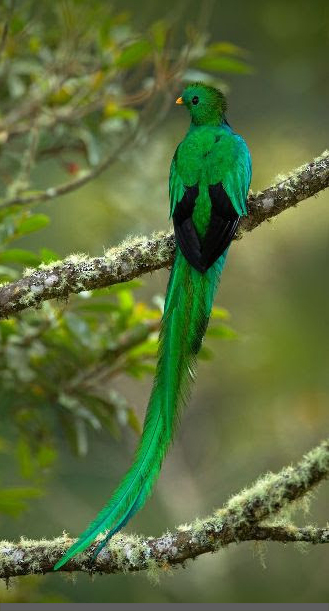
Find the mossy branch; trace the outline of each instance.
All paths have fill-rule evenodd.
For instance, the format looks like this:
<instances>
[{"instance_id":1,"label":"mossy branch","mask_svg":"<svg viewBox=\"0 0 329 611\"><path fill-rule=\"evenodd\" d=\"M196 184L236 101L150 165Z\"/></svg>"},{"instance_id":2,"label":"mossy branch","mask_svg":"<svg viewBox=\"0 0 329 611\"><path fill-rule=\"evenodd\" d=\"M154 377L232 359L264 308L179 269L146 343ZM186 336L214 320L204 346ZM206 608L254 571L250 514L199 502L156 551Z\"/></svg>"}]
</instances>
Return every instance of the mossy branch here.
<instances>
[{"instance_id":1,"label":"mossy branch","mask_svg":"<svg viewBox=\"0 0 329 611\"><path fill-rule=\"evenodd\" d=\"M143 274L171 265L174 257L175 241L172 233L159 233L151 237L128 238L124 243L107 251L104 256L91 258L83 254L69 256L64 260L41 266L35 270L28 270L23 278L15 282L9 283L0 287L0 319L30 307L37 307L44 301L54 298L65 299L72 293L78 293L82 291L105 287L130 280ZM248 205L250 213L248 217L243 219L237 237L241 237L246 231L250 231L265 221L317 193L329 186L329 152L325 151L322 155L309 163L295 170L276 184L263 191L249 196Z\"/></svg>"},{"instance_id":2,"label":"mossy branch","mask_svg":"<svg viewBox=\"0 0 329 611\"><path fill-rule=\"evenodd\" d=\"M168 532L158 538L144 538L133 535L117 534L98 556L96 561L91 560L97 543L90 547L88 551L78 555L64 566L60 570L71 572L76 571L106 573L129 572L147 570L152 575L157 575L158 570L181 564L202 554L216 551L232 543L247 541L309 542L315 544L329 543L329 526L323 529L310 526L300 528L282 521L272 525L268 522L307 493L329 475L329 438L305 455L297 465L285 468L277 474L270 473L259 479L254 485L231 498L225 506L206 519L198 519L189 525L180 526L174 533ZM54 565L73 542L68 536L64 535L54 540L31 541L23 539L17 544L4 541L0 544L0 577L7 579L11 577L39 573L51 572Z\"/></svg>"}]
</instances>

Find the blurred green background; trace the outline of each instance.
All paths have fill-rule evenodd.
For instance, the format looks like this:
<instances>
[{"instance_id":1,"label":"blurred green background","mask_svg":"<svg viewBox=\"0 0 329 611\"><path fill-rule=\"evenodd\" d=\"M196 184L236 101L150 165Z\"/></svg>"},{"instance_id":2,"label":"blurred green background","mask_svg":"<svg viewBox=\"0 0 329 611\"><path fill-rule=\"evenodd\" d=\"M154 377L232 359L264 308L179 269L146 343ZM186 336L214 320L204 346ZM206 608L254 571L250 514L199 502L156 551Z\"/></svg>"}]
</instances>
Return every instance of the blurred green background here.
<instances>
[{"instance_id":1,"label":"blurred green background","mask_svg":"<svg viewBox=\"0 0 329 611\"><path fill-rule=\"evenodd\" d=\"M328 433L328 371L329 293L327 279L329 245L328 192L323 192L254 231L232 246L216 303L228 309L239 339L218 342L208 338L215 358L200 363L192 398L183 416L173 448L165 462L153 496L126 530L152 536L209 513L268 469L274 471L296 460ZM327 1L284 0L207 2L211 16L207 26L211 41L229 41L248 51L247 59L254 71L247 75L224 75L228 87L229 123L247 140L253 159L253 190L265 188L278 176L320 154L328 145L328 60L329 6ZM22 584L13 582L8 594L0 584L0 599L13 601L128 602L324 602L328 600L328 549L319 546L304 549L272 543L262 546L245 543L208 555L160 577L160 583L154 586L144 575L76 576L73 581L58 574L24 579ZM106 173L80 190L38 207L51 217L51 224L34 237L22 239L21 247L35 249L45 245L63 256L80 251L95 255L129 235L169 228L167 184L172 153L188 127L188 115L173 102L171 111L147 141L119 159ZM136 433L125 428L117 440L104 431L90 433L90 446L86 458L75 457L64 442L42 497L31 501L28 510L15 520L5 515L0 519L3 539L53 537L64 530L76 536L101 508L130 462L136 442ZM124 0L111 3L115 10L131 10L133 24L141 33L159 18L175 18L179 39L187 25L200 19L200 1L138 2ZM139 381L120 376L114 384L134 403L141 419L151 390L151 377ZM296 520L325 524L328 519L328 490L324 483L312 501L309 516L299 512ZM137 291L138 298L149 303L154 294L165 294L168 270L147 276L144 286ZM3 479L10 482L14 468L11 455L1 455ZM58 170L50 163L38 181L46 186L55 182ZM103 12L107 11L108 1L103 1Z\"/></svg>"}]
</instances>

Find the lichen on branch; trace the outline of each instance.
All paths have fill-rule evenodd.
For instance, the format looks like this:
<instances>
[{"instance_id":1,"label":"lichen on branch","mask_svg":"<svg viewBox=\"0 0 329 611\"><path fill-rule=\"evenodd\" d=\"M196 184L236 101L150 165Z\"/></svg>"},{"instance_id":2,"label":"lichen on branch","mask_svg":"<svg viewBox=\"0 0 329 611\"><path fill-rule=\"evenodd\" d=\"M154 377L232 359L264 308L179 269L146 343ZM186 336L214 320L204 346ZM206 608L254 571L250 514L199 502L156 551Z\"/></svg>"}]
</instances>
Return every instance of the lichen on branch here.
<instances>
[{"instance_id":1,"label":"lichen on branch","mask_svg":"<svg viewBox=\"0 0 329 611\"><path fill-rule=\"evenodd\" d=\"M209 552L214 552L232 543L251 541L307 542L315 544L329 543L329 528L320 528L309 526L301 528L284 522L271 524L270 520L278 516L280 512L309 493L318 484L329 475L329 438L305 455L296 466L286 467L276 474L270 473L259 479L255 484L232 497L224 507L206 519L197 519L190 524L181 526L174 532L168 532L158 538L119 534L115 535L99 554L96 560L91 559L98 544L97 540L87 551L76 556L59 570L68 572L79 571L93 573L123 573L145 570L154 576L162 569L183 564L188 560ZM48 573L73 542L68 536L64 536L51 540L30 541L22 538L19 543L4 541L0 543L0 577L7 579L12 577L38 573Z\"/></svg>"},{"instance_id":2,"label":"lichen on branch","mask_svg":"<svg viewBox=\"0 0 329 611\"><path fill-rule=\"evenodd\" d=\"M35 270L27 270L23 278L15 282L9 283L0 287L0 318L8 317L27 308L39 306L42 302L53 298L66 299L70 294L100 288L127 281L151 271L170 266L173 260L175 248L175 240L172 233L158 233L150 237L130 237L120 245L105 252L104 256L92 258L82 254L72 255L61 261L41 266ZM249 216L243 219L237 237L240 238L246 231L250 231L265 221L319 192L329 186L329 152L325 151L321 156L293 171L286 177L281 177L278 183L261 192L250 195L248 200Z\"/></svg>"}]
</instances>

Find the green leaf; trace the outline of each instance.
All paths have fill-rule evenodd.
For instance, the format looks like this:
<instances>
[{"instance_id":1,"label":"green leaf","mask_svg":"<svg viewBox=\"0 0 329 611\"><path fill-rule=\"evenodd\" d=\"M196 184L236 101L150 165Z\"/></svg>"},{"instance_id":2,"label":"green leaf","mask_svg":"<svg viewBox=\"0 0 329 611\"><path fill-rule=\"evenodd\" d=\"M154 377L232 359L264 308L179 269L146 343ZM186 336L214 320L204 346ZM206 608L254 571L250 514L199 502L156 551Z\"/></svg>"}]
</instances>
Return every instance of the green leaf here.
<instances>
[{"instance_id":1,"label":"green leaf","mask_svg":"<svg viewBox=\"0 0 329 611\"><path fill-rule=\"evenodd\" d=\"M115 113L115 117L125 120L129 121L130 120L135 120L138 115L138 113L135 109L131 108L121 108Z\"/></svg>"},{"instance_id":2,"label":"green leaf","mask_svg":"<svg viewBox=\"0 0 329 611\"><path fill-rule=\"evenodd\" d=\"M67 312L65 315L65 320L68 328L75 337L85 346L89 349L91 342L91 334L90 329L84 319L76 314L72 312Z\"/></svg>"},{"instance_id":3,"label":"green leaf","mask_svg":"<svg viewBox=\"0 0 329 611\"><path fill-rule=\"evenodd\" d=\"M151 339L149 339L134 347L129 350L129 357L135 358L140 357L151 356L151 357L156 355L158 348L158 343Z\"/></svg>"},{"instance_id":4,"label":"green leaf","mask_svg":"<svg viewBox=\"0 0 329 611\"><path fill-rule=\"evenodd\" d=\"M107 289L99 289L95 290L95 294L107 294L105 295L119 293L128 289L132 289L139 288L143 286L143 281L139 280L132 280L130 281L116 284L112 286Z\"/></svg>"},{"instance_id":5,"label":"green leaf","mask_svg":"<svg viewBox=\"0 0 329 611\"><path fill-rule=\"evenodd\" d=\"M221 42L217 42L213 43L207 47L207 54L219 54L237 56L247 56L248 52L244 49L230 42L223 41Z\"/></svg>"},{"instance_id":6,"label":"green leaf","mask_svg":"<svg viewBox=\"0 0 329 611\"><path fill-rule=\"evenodd\" d=\"M83 419L77 418L74 423L75 427L76 437L76 447L78 456L82 457L87 455L88 449L88 438L87 433L86 424Z\"/></svg>"},{"instance_id":7,"label":"green leaf","mask_svg":"<svg viewBox=\"0 0 329 611\"><path fill-rule=\"evenodd\" d=\"M2 265L0 265L0 281L3 282L9 281L17 279L19 275L18 271L6 266Z\"/></svg>"},{"instance_id":8,"label":"green leaf","mask_svg":"<svg viewBox=\"0 0 329 611\"><path fill-rule=\"evenodd\" d=\"M13 249L9 249L5 251L0 253L0 263L15 263L31 267L35 267L39 265L41 261L40 257L34 253L30 251L18 248Z\"/></svg>"},{"instance_id":9,"label":"green leaf","mask_svg":"<svg viewBox=\"0 0 329 611\"><path fill-rule=\"evenodd\" d=\"M134 303L134 298L132 292L128 290L122 290L118 295L118 300L120 307L121 312L125 314L129 314L133 311Z\"/></svg>"},{"instance_id":10,"label":"green leaf","mask_svg":"<svg viewBox=\"0 0 329 611\"><path fill-rule=\"evenodd\" d=\"M54 251L50 249L46 248L42 248L39 250L40 258L43 263L47 264L60 259L60 256Z\"/></svg>"},{"instance_id":11,"label":"green leaf","mask_svg":"<svg viewBox=\"0 0 329 611\"><path fill-rule=\"evenodd\" d=\"M149 374L154 375L155 371L155 366L150 363L146 363L140 362L142 363L128 363L125 367L125 372L134 377L138 379L142 379L145 375L145 374Z\"/></svg>"},{"instance_id":12,"label":"green leaf","mask_svg":"<svg viewBox=\"0 0 329 611\"><path fill-rule=\"evenodd\" d=\"M42 493L40 489L29 487L24 488L16 488L0 489L0 513L4 513L10 515L14 517L18 516L21 512L26 510L28 506L27 500L40 497Z\"/></svg>"},{"instance_id":13,"label":"green leaf","mask_svg":"<svg viewBox=\"0 0 329 611\"><path fill-rule=\"evenodd\" d=\"M76 438L75 419L71 414L60 412L59 415L59 419L61 426L61 428L72 451L76 454L77 452L77 442Z\"/></svg>"},{"instance_id":14,"label":"green leaf","mask_svg":"<svg viewBox=\"0 0 329 611\"><path fill-rule=\"evenodd\" d=\"M212 319L227 320L230 318L230 313L224 308L215 306L212 308L212 312L211 315Z\"/></svg>"},{"instance_id":15,"label":"green leaf","mask_svg":"<svg viewBox=\"0 0 329 611\"><path fill-rule=\"evenodd\" d=\"M99 420L86 406L82 404L80 400L74 396L63 393L61 393L58 399L59 403L65 408L73 414L77 420L83 420L87 422L95 430L101 430L101 424Z\"/></svg>"},{"instance_id":16,"label":"green leaf","mask_svg":"<svg viewBox=\"0 0 329 611\"><path fill-rule=\"evenodd\" d=\"M17 233L20 235L24 235L32 232L37 231L47 226L50 221L49 217L44 214L35 214L23 219L17 228Z\"/></svg>"},{"instance_id":17,"label":"green leaf","mask_svg":"<svg viewBox=\"0 0 329 611\"><path fill-rule=\"evenodd\" d=\"M44 469L50 467L54 462L57 457L57 452L53 446L43 444L40 447L37 454L37 461L40 467Z\"/></svg>"},{"instance_id":18,"label":"green leaf","mask_svg":"<svg viewBox=\"0 0 329 611\"><path fill-rule=\"evenodd\" d=\"M80 302L75 305L75 308L79 310L110 313L118 310L118 306L110 302L101 302L88 301L84 302Z\"/></svg>"},{"instance_id":19,"label":"green leaf","mask_svg":"<svg viewBox=\"0 0 329 611\"><path fill-rule=\"evenodd\" d=\"M214 355L212 350L204 345L203 344L198 354L198 358L202 360L206 360L207 361L212 359Z\"/></svg>"},{"instance_id":20,"label":"green leaf","mask_svg":"<svg viewBox=\"0 0 329 611\"><path fill-rule=\"evenodd\" d=\"M129 408L127 411L128 417L128 422L131 428L139 435L141 435L142 431L142 427L140 422L133 408Z\"/></svg>"},{"instance_id":21,"label":"green leaf","mask_svg":"<svg viewBox=\"0 0 329 611\"><path fill-rule=\"evenodd\" d=\"M81 129L78 133L81 139L85 143L88 161L91 166L94 166L98 164L100 160L100 156L99 143L97 139L94 136L92 132L85 129Z\"/></svg>"},{"instance_id":22,"label":"green leaf","mask_svg":"<svg viewBox=\"0 0 329 611\"><path fill-rule=\"evenodd\" d=\"M16 334L17 325L17 321L12 320L1 320L0 323L0 334L2 342L7 342L8 338L12 335Z\"/></svg>"},{"instance_id":23,"label":"green leaf","mask_svg":"<svg viewBox=\"0 0 329 611\"><path fill-rule=\"evenodd\" d=\"M152 24L150 29L151 35L156 47L158 50L162 50L164 47L166 41L168 29L168 24L163 20L159 20Z\"/></svg>"},{"instance_id":24,"label":"green leaf","mask_svg":"<svg viewBox=\"0 0 329 611\"><path fill-rule=\"evenodd\" d=\"M26 440L21 438L18 443L17 448L17 455L20 467L20 471L23 478L30 479L34 474L35 470L35 466L31 451L30 445L28 444Z\"/></svg>"},{"instance_id":25,"label":"green leaf","mask_svg":"<svg viewBox=\"0 0 329 611\"><path fill-rule=\"evenodd\" d=\"M238 336L237 332L233 329L231 327L222 325L223 326L210 327L207 332L208 336L220 338L225 339L236 339Z\"/></svg>"},{"instance_id":26,"label":"green leaf","mask_svg":"<svg viewBox=\"0 0 329 611\"><path fill-rule=\"evenodd\" d=\"M234 58L214 55L206 55L198 60L193 64L197 67L201 69L206 70L213 72L220 72L242 74L249 74L253 73L253 68L244 62Z\"/></svg>"},{"instance_id":27,"label":"green leaf","mask_svg":"<svg viewBox=\"0 0 329 611\"><path fill-rule=\"evenodd\" d=\"M139 63L149 55L152 51L152 47L149 41L145 39L142 39L135 42L124 48L116 62L117 66L121 68L129 68Z\"/></svg>"}]
</instances>

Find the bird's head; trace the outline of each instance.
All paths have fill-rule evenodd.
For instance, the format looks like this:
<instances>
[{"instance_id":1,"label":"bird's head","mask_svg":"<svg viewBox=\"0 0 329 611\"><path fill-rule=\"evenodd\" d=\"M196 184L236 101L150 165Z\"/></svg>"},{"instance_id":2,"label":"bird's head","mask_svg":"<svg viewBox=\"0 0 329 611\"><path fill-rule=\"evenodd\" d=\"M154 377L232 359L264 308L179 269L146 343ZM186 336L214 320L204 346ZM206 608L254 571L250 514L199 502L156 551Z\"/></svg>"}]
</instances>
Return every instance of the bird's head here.
<instances>
[{"instance_id":1,"label":"bird's head","mask_svg":"<svg viewBox=\"0 0 329 611\"><path fill-rule=\"evenodd\" d=\"M221 91L211 86L201 83L195 83L187 86L182 93L181 97L176 100L176 104L184 104L189 110L193 124L198 125L216 125L220 124L224 116L227 106L225 97Z\"/></svg>"}]
</instances>

